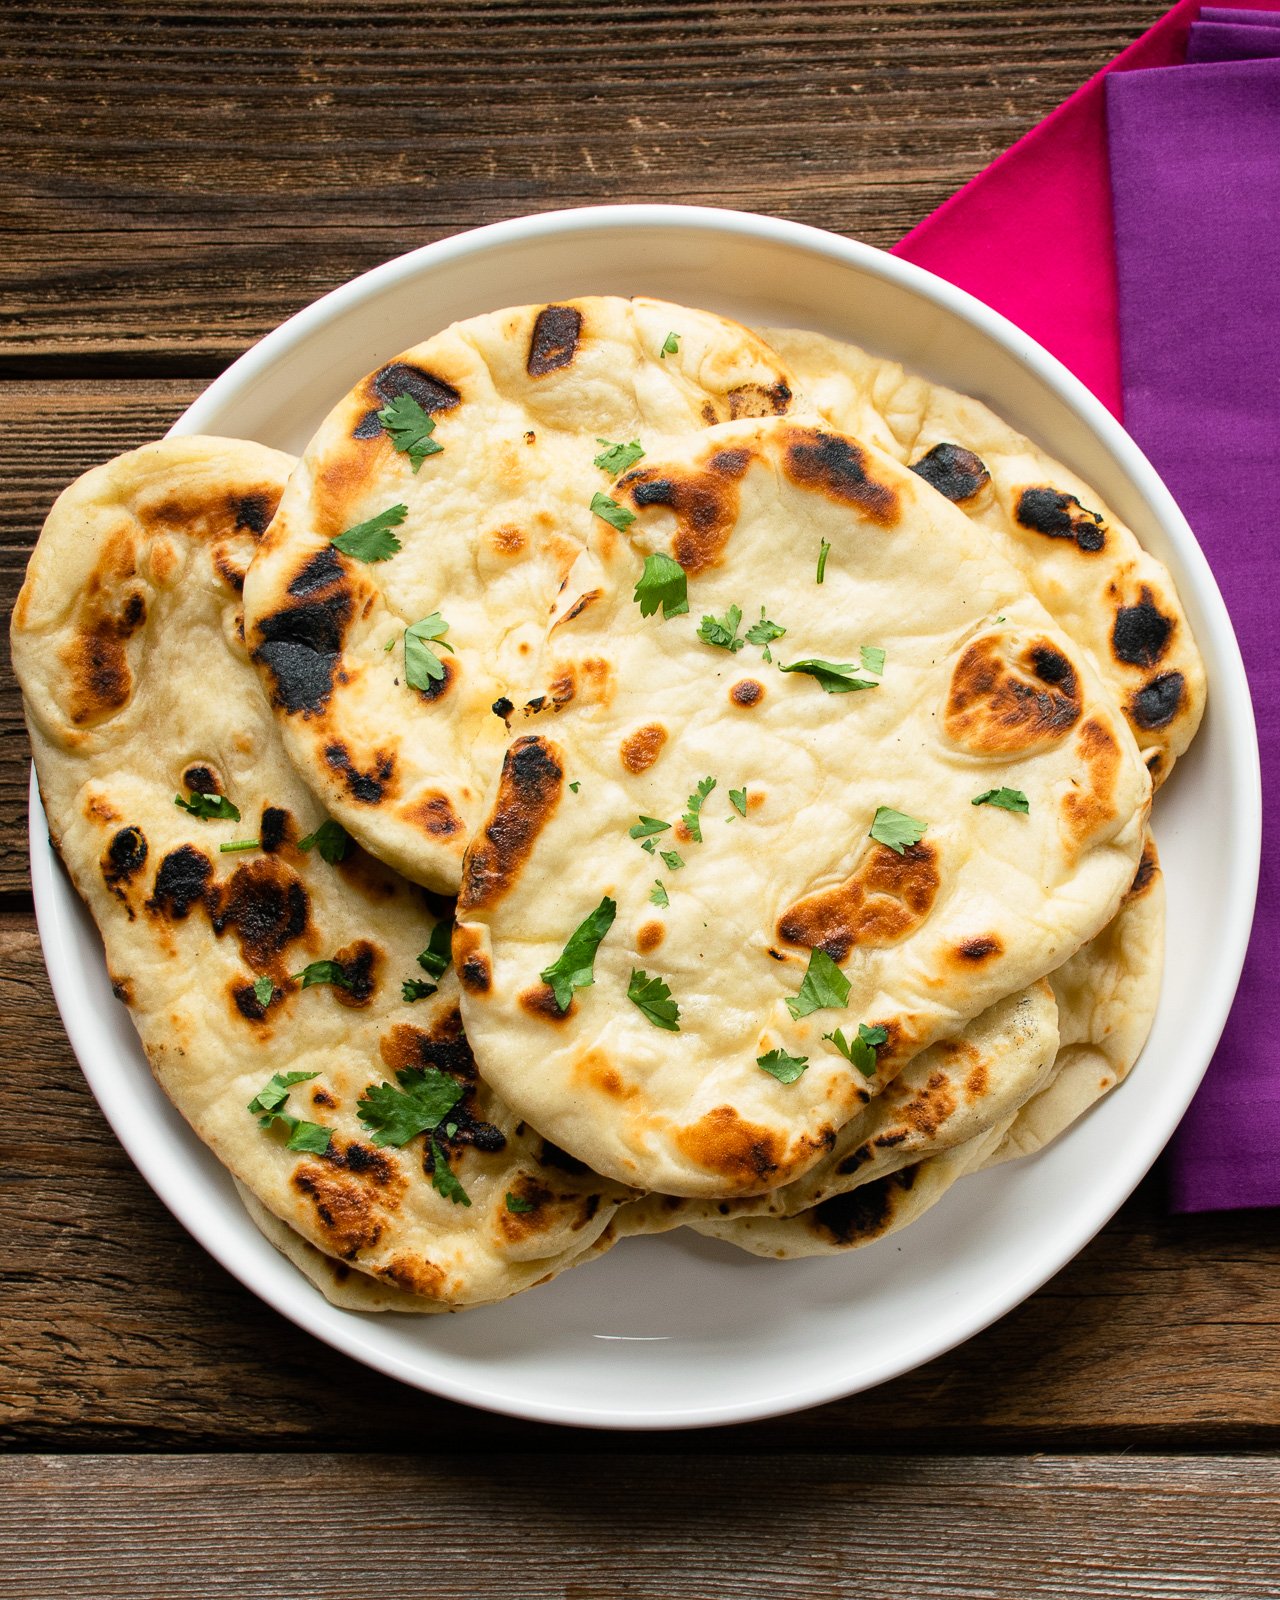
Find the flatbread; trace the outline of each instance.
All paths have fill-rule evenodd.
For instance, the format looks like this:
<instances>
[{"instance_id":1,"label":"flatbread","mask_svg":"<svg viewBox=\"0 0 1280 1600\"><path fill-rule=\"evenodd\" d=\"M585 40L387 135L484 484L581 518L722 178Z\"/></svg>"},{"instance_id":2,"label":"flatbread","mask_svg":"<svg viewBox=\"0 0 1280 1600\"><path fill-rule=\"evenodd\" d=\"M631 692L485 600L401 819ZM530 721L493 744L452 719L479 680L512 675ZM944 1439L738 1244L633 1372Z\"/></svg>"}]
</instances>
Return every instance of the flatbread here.
<instances>
[{"instance_id":1,"label":"flatbread","mask_svg":"<svg viewBox=\"0 0 1280 1600\"><path fill-rule=\"evenodd\" d=\"M591 298L500 311L454 325L370 375L336 406L309 445L251 572L245 595L249 644L280 718L286 751L321 802L366 848L407 876L442 892L457 893L463 854L507 739L506 719L536 692L548 611L592 524L592 496L608 491L612 475L593 464L604 442L647 446L731 417L785 411L792 393L779 359L757 336L722 318L657 301ZM406 395L432 417L437 451L413 467L379 423L379 409ZM394 533L403 548L386 560L366 563L340 551L332 539L395 506L406 513ZM403 630L437 613L449 630L436 650L441 675L410 687Z\"/></svg>"},{"instance_id":2,"label":"flatbread","mask_svg":"<svg viewBox=\"0 0 1280 1600\"><path fill-rule=\"evenodd\" d=\"M1190 743L1202 717L1206 692L1204 667L1170 574L1086 483L978 401L907 372L899 365L825 336L801 330L769 330L765 336L792 369L806 405L813 405L830 424L866 437L918 473L987 530L1060 626L1092 655L1102 679L1119 702L1158 786Z\"/></svg>"},{"instance_id":3,"label":"flatbread","mask_svg":"<svg viewBox=\"0 0 1280 1600\"><path fill-rule=\"evenodd\" d=\"M102 933L114 988L131 1012L156 1078L197 1133L240 1181L315 1247L411 1292L450 1306L488 1302L543 1280L589 1248L627 1192L586 1173L523 1125L478 1077L459 1021L455 975L445 972L436 993L408 1004L400 995L404 980L428 981L417 961L438 921L426 894L356 848L336 864L299 845L325 818L282 754L274 720L241 643L239 585L292 465L291 458L243 441L183 438L145 447L88 473L59 498L44 528L14 613L13 644L51 836ZM356 1109L367 1089L416 1071L449 1079L463 1092L434 1150L420 1134L401 1147L378 1148ZM277 1070L314 1074L290 1089L285 1114L332 1129L325 1154L288 1150L282 1125L263 1130L246 1107ZM174 805L174 795L201 792L227 797L240 811L239 821L203 820ZM346 985L300 986L295 975L314 961L337 961ZM252 837L260 848L222 853L219 846Z\"/></svg>"},{"instance_id":4,"label":"flatbread","mask_svg":"<svg viewBox=\"0 0 1280 1600\"><path fill-rule=\"evenodd\" d=\"M1151 787L1130 733L1087 660L967 518L913 473L858 441L781 418L721 425L651 458L621 480L614 494L637 518L624 535L601 523L557 606L547 670L557 687L509 749L482 831L468 856L454 943L468 1034L489 1078L529 1121L596 1170L638 1187L687 1196L756 1194L796 1179L824 1155L848 1119L919 1051L1059 965L1111 919L1138 866ZM594 981L563 1010L541 974L556 962L577 925L607 899L619 910L594 959ZM689 615L643 617L633 597L647 554L674 556L689 573ZM731 604L786 627L770 665L755 644L733 653L700 640L698 617L724 617ZM814 677L778 668L807 658L858 664L860 645L887 652L877 689L826 695ZM840 965L851 987L845 1005L795 1020L787 1012L816 948ZM862 1024L887 1030L875 1077L865 1080L823 1035ZM633 972L664 979L680 1009L678 1033L660 1030L627 995ZM928 833L899 852L867 837L881 806L928 823ZM630 831L645 816L671 825L647 842L677 851L685 865L672 871ZM756 1062L777 1049L809 1062L797 1082L781 1083ZM970 802L1002 786L1025 792L1029 815ZM698 782L716 778L698 821L701 843L680 819ZM821 586L814 569L823 542L831 545ZM650 902L659 877L670 905Z\"/></svg>"}]
</instances>

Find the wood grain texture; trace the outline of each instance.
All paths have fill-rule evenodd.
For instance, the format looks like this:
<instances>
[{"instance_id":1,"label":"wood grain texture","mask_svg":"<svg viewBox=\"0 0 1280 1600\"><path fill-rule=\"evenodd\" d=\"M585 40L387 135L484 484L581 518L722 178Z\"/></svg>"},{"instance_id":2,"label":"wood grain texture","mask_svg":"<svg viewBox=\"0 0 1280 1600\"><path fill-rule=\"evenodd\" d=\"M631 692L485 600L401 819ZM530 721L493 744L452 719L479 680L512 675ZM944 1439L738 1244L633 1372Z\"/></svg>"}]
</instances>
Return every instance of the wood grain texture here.
<instances>
[{"instance_id":1,"label":"wood grain texture","mask_svg":"<svg viewBox=\"0 0 1280 1600\"><path fill-rule=\"evenodd\" d=\"M15 375L214 372L275 323L332 286L389 257L467 226L553 207L641 200L704 203L771 212L888 245L1045 114L1165 10L1165 0L1060 4L1052 0L887 0L720 0L716 3L463 0L448 7L324 0L226 0L200 6L164 0L34 1L0 14L0 145L7 157L0 209L0 371Z\"/></svg>"},{"instance_id":2,"label":"wood grain texture","mask_svg":"<svg viewBox=\"0 0 1280 1600\"><path fill-rule=\"evenodd\" d=\"M134 1458L35 1457L0 1466L0 1594L58 1596L60 1600L198 1594L205 1600L276 1600L305 1593L307 1600L416 1600L422 1595L574 1600L732 1596L737 1600L809 1600L816 1594L853 1600L1123 1600L1273 1600L1280 1582L1280 1462L1249 1457L1009 1459L736 1455L710 1463L622 1455L520 1455L481 1462L456 1461L449 1441L434 1440L416 1460L370 1456Z\"/></svg>"},{"instance_id":3,"label":"wood grain texture","mask_svg":"<svg viewBox=\"0 0 1280 1600\"><path fill-rule=\"evenodd\" d=\"M151 1195L114 1139L79 1075L51 1001L34 927L27 918L0 919L0 1013L6 1020L0 1065L0 1238L6 1242L0 1284L6 1318L0 1440L20 1449L235 1447L417 1448L446 1436L450 1457L505 1441L566 1440L571 1434L479 1414L400 1387L323 1347L259 1303L210 1260ZM1078 1259L1028 1303L954 1353L869 1394L776 1422L679 1438L681 1452L757 1446L894 1448L1130 1448L1280 1446L1280 1237L1245 1214L1170 1219L1153 1181Z\"/></svg>"}]
</instances>

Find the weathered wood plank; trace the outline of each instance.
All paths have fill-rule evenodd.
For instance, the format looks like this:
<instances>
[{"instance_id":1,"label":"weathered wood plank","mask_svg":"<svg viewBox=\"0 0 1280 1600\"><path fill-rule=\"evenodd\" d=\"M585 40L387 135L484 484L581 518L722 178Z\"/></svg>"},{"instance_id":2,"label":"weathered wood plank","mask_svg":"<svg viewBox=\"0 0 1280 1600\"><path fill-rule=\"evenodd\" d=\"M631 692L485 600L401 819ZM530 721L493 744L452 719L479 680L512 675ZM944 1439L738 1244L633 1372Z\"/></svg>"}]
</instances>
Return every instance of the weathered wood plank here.
<instances>
[{"instance_id":1,"label":"weathered wood plank","mask_svg":"<svg viewBox=\"0 0 1280 1600\"><path fill-rule=\"evenodd\" d=\"M0 203L0 373L214 372L274 323L330 287L395 254L480 222L563 206L645 200L696 202L773 212L888 245L1048 111L1165 10L1164 0L1117 4L1022 0L853 1L515 5L469 0L446 8L299 0L265 8L250 0L198 5L129 0L89 6L34 0L0 16L0 147L9 155Z\"/></svg>"},{"instance_id":2,"label":"weathered wood plank","mask_svg":"<svg viewBox=\"0 0 1280 1600\"><path fill-rule=\"evenodd\" d=\"M449 1456L498 1441L564 1437L552 1430L470 1413L367 1372L309 1338L254 1300L181 1231L140 1180L86 1091L53 1008L31 920L11 916L0 923L0 1237L7 1241L0 1292L5 1308L5 1382L0 1388L0 1439L21 1448L235 1447L248 1438L282 1447L420 1448L426 1440L447 1438ZM872 1393L775 1423L690 1437L681 1449L817 1444L838 1438L843 1448L983 1447L1280 1446L1280 1238L1265 1218L1245 1214L1173 1219L1163 1216L1159 1184L1151 1183L1071 1266L1027 1304L958 1351Z\"/></svg>"},{"instance_id":3,"label":"weathered wood plank","mask_svg":"<svg viewBox=\"0 0 1280 1600\"><path fill-rule=\"evenodd\" d=\"M146 1593L258 1600L305 1592L309 1600L347 1600L354 1594L414 1600L423 1593L536 1600L733 1595L736 1600L809 1600L816 1594L860 1600L986 1600L1273 1599L1280 1581L1280 1462L1249 1457L965 1458L734 1455L715 1462L610 1454L456 1458L452 1439L435 1438L416 1459L369 1456L41 1457L11 1459L0 1468L0 1592L105 1600Z\"/></svg>"}]
</instances>

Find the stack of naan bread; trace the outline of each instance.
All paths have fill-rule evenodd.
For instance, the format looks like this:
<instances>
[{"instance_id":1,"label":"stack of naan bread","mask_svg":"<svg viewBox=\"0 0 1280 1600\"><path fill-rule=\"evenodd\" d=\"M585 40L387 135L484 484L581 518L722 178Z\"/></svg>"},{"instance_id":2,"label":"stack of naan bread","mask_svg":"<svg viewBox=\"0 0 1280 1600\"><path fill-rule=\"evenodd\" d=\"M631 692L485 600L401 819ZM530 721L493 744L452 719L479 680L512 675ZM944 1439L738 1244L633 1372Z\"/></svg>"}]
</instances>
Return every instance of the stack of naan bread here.
<instances>
[{"instance_id":1,"label":"stack of naan bread","mask_svg":"<svg viewBox=\"0 0 1280 1600\"><path fill-rule=\"evenodd\" d=\"M1148 826L1152 795L1197 730L1204 672L1170 577L1087 485L979 404L832 339L797 331L754 333L713 315L657 301L589 298L486 314L443 331L372 374L336 404L299 461L248 441L174 437L97 467L64 492L48 518L14 614L13 643L52 840L102 931L110 972L164 1091L232 1173L266 1234L339 1304L424 1311L493 1303L602 1252L625 1234L687 1226L777 1258L845 1251L911 1222L966 1172L1043 1147L1125 1076L1143 1046L1160 985L1164 899Z\"/></svg>"}]
</instances>

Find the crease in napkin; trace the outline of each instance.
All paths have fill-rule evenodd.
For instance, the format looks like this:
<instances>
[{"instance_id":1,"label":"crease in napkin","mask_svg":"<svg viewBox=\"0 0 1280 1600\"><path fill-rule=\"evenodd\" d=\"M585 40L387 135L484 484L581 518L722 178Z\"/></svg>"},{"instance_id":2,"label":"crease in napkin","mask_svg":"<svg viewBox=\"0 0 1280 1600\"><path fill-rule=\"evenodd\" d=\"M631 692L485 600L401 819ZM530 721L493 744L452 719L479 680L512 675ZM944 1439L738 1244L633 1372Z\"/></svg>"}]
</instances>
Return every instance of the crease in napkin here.
<instances>
[{"instance_id":1,"label":"crease in napkin","mask_svg":"<svg viewBox=\"0 0 1280 1600\"><path fill-rule=\"evenodd\" d=\"M1252 688L1262 754L1266 837L1280 825L1280 668L1269 640L1280 606L1280 566L1268 492L1280 421L1280 287L1280 59L1266 59L1280 30L1280 0L1261 0L1253 7L1198 7L1195 0L1181 0L1157 24L901 240L893 252L935 272L998 309L1061 359L1127 424L1178 498L1211 564L1236 626ZM1171 1204L1182 1211L1280 1205L1280 999L1266 954L1280 938L1280 870L1264 854L1257 921L1237 1000L1210 1071L1170 1149ZM1189 51L1225 53L1233 45L1237 57L1185 65Z\"/></svg>"},{"instance_id":2,"label":"crease in napkin","mask_svg":"<svg viewBox=\"0 0 1280 1600\"><path fill-rule=\"evenodd\" d=\"M1221 587L1241 646L1255 707L1262 758L1264 837L1275 837L1280 821L1280 664L1274 641L1280 614L1280 549L1276 535L1277 438L1280 434L1280 74L1280 58L1157 69L1112 79L1107 87L1126 423L1182 506ZM1170 1149L1171 1200L1175 1210L1192 1211L1280 1205L1280 995L1272 953L1280 939L1280 864L1264 849L1257 915L1239 992L1215 1059Z\"/></svg>"},{"instance_id":3,"label":"crease in napkin","mask_svg":"<svg viewBox=\"0 0 1280 1600\"><path fill-rule=\"evenodd\" d=\"M1189 63L1200 63L1274 57L1280 54L1280 18L1275 27L1197 21L1190 27L1186 58Z\"/></svg>"}]
</instances>

